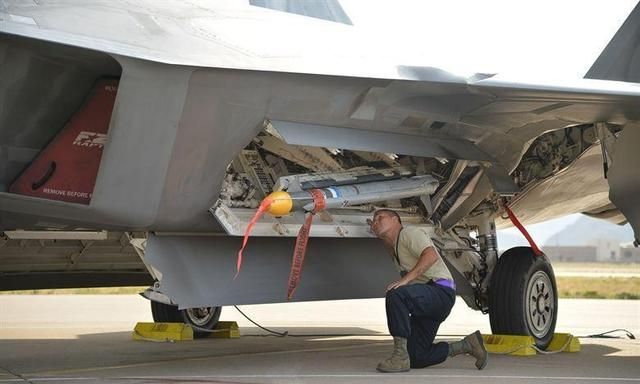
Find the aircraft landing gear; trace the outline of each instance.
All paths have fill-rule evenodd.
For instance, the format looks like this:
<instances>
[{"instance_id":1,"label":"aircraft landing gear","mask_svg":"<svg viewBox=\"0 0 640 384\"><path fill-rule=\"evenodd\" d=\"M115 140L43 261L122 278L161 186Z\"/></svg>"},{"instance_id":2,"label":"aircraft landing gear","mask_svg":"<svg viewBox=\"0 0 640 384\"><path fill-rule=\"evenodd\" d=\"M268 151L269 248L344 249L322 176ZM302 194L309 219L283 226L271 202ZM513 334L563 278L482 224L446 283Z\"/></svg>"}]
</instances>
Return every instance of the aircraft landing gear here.
<instances>
[{"instance_id":1,"label":"aircraft landing gear","mask_svg":"<svg viewBox=\"0 0 640 384\"><path fill-rule=\"evenodd\" d=\"M154 301L151 301L151 306L153 318L155 322L174 322L183 323L203 329L208 330L214 329L218 322L222 307L212 307L192 308L181 310L176 306L166 304ZM209 332L203 331L199 331L194 328L194 338L200 338L208 336Z\"/></svg>"},{"instance_id":2,"label":"aircraft landing gear","mask_svg":"<svg viewBox=\"0 0 640 384\"><path fill-rule=\"evenodd\" d=\"M538 348L545 349L550 343L554 333L557 317L558 297L554 273L551 264L546 256L536 256L530 247L514 247L504 252L498 260L489 289L489 313L492 332L497 334L529 335L534 338Z\"/></svg>"}]
</instances>

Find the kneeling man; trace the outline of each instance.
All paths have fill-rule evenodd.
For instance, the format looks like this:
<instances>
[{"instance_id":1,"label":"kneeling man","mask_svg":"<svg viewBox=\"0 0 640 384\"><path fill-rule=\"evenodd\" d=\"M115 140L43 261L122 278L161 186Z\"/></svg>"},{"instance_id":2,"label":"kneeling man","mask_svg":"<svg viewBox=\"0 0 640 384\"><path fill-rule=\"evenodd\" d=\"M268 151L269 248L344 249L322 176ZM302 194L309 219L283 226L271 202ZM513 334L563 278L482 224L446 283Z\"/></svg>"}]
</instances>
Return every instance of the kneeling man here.
<instances>
[{"instance_id":1,"label":"kneeling man","mask_svg":"<svg viewBox=\"0 0 640 384\"><path fill-rule=\"evenodd\" d=\"M451 356L462 354L471 354L476 360L475 364L478 369L482 369L486 366L488 356L479 331L474 332L461 340L450 344L443 342L433 343L440 324L446 319L454 305L456 294L454 281L446 265L436 250L430 237L423 228L403 228L400 217L394 210L382 209L375 212L372 220L367 220L373 231L384 243L401 275L400 279L388 285L386 289L386 310L388 327L394 341L394 349L392 355L378 364L377 370L383 372L403 372L413 368L421 368L441 363Z\"/></svg>"}]
</instances>

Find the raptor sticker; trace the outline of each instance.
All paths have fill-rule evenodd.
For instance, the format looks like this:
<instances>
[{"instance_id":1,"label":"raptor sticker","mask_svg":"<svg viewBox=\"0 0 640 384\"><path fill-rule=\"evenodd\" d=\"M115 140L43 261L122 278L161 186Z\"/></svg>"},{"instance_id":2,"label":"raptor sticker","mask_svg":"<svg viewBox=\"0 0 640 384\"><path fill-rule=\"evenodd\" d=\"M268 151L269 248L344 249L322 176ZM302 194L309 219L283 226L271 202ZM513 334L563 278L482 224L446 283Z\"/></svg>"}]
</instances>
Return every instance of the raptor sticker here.
<instances>
[{"instance_id":1,"label":"raptor sticker","mask_svg":"<svg viewBox=\"0 0 640 384\"><path fill-rule=\"evenodd\" d=\"M95 85L78 111L71 117L66 125L38 155L19 177L14 181L9 190L12 193L80 204L89 204L91 200L103 150L107 140L107 133L117 92L118 80L110 79L101 79Z\"/></svg>"}]
</instances>

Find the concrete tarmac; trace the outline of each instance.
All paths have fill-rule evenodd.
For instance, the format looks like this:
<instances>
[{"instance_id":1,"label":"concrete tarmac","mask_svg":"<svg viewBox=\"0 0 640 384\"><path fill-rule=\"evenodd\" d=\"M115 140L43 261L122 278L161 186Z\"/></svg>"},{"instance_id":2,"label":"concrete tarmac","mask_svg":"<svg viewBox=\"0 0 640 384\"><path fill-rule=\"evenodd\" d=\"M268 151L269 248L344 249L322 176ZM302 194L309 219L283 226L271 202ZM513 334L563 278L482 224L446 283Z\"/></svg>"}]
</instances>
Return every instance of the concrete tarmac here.
<instances>
[{"instance_id":1,"label":"concrete tarmac","mask_svg":"<svg viewBox=\"0 0 640 384\"><path fill-rule=\"evenodd\" d=\"M335 383L403 382L499 383L576 382L603 383L640 382L640 344L637 340L581 338L582 352L524 357L491 355L488 367L482 371L476 370L470 357L460 356L448 360L441 365L400 374L379 374L374 366L390 352L391 341L386 332L383 300L378 299L242 306L242 310L260 324L280 332L287 330L292 337L274 337L254 326L233 308L224 308L221 320L238 320L243 336L239 339L208 339L174 343L133 341L130 333L137 321L151 321L148 301L136 296L79 296L28 296L0 295L0 383L241 383ZM581 336L623 327L640 336L640 301L566 299L561 301L557 331ZM488 317L467 308L459 299L449 319L441 326L439 340L453 340L476 329L489 333Z\"/></svg>"}]
</instances>

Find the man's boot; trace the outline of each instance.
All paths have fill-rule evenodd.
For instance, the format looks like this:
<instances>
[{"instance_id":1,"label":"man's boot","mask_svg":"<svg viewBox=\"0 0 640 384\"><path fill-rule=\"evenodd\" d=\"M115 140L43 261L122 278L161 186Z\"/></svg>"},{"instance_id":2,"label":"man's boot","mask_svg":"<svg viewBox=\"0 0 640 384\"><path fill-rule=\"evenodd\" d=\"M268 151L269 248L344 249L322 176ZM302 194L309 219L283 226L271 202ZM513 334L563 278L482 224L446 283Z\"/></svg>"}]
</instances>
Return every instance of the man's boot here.
<instances>
[{"instance_id":1,"label":"man's boot","mask_svg":"<svg viewBox=\"0 0 640 384\"><path fill-rule=\"evenodd\" d=\"M407 350L407 339L400 337L393 337L394 343L394 349L391 356L385 360L382 361L378 364L377 369L378 371L387 373L394 372L405 372L410 370L410 361L409 356Z\"/></svg>"},{"instance_id":2,"label":"man's boot","mask_svg":"<svg viewBox=\"0 0 640 384\"><path fill-rule=\"evenodd\" d=\"M466 336L462 340L449 344L449 356L454 356L465 353L469 354L476 358L475 364L478 369L482 369L486 366L488 358L488 353L484 345L482 337L479 331L478 331Z\"/></svg>"}]
</instances>

